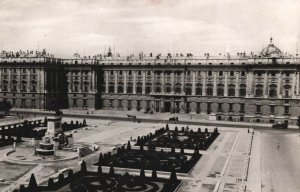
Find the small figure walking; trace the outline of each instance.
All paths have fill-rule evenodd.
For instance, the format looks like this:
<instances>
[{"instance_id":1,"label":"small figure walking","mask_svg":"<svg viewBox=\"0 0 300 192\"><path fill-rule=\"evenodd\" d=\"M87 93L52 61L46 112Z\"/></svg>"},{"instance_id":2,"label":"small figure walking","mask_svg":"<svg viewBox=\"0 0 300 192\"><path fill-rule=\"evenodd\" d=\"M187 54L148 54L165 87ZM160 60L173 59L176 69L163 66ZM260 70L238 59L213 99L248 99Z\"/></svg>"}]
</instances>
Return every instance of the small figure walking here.
<instances>
[{"instance_id":1,"label":"small figure walking","mask_svg":"<svg viewBox=\"0 0 300 192\"><path fill-rule=\"evenodd\" d=\"M278 143L277 150L279 150L280 146L279 141Z\"/></svg>"}]
</instances>

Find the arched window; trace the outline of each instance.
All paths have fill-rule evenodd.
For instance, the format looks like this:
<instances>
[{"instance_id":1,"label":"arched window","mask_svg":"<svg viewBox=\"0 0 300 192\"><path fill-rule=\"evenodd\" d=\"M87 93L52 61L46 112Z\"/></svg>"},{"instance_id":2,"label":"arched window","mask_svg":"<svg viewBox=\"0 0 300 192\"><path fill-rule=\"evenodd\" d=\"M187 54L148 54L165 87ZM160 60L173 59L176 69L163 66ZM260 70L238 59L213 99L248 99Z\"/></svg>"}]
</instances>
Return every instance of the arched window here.
<instances>
[{"instance_id":1,"label":"arched window","mask_svg":"<svg viewBox=\"0 0 300 192\"><path fill-rule=\"evenodd\" d=\"M187 95L191 95L192 93L192 85L188 83L188 84L185 85L185 94Z\"/></svg>"},{"instance_id":2,"label":"arched window","mask_svg":"<svg viewBox=\"0 0 300 192\"><path fill-rule=\"evenodd\" d=\"M118 84L118 93L123 93L124 91L124 84L120 82Z\"/></svg>"},{"instance_id":3,"label":"arched window","mask_svg":"<svg viewBox=\"0 0 300 192\"><path fill-rule=\"evenodd\" d=\"M139 82L135 85L137 86L136 89L136 93L141 94L142 94L142 84L143 83Z\"/></svg>"},{"instance_id":4,"label":"arched window","mask_svg":"<svg viewBox=\"0 0 300 192\"><path fill-rule=\"evenodd\" d=\"M86 81L83 83L84 87L84 92L88 92L89 87L89 83Z\"/></svg>"},{"instance_id":5,"label":"arched window","mask_svg":"<svg viewBox=\"0 0 300 192\"><path fill-rule=\"evenodd\" d=\"M130 81L127 85L127 93L133 93L133 85Z\"/></svg>"},{"instance_id":6,"label":"arched window","mask_svg":"<svg viewBox=\"0 0 300 192\"><path fill-rule=\"evenodd\" d=\"M246 85L245 84L241 84L239 88L239 96L246 96Z\"/></svg>"},{"instance_id":7,"label":"arched window","mask_svg":"<svg viewBox=\"0 0 300 192\"><path fill-rule=\"evenodd\" d=\"M217 87L217 96L224 96L224 85L222 84L218 84Z\"/></svg>"},{"instance_id":8,"label":"arched window","mask_svg":"<svg viewBox=\"0 0 300 192\"><path fill-rule=\"evenodd\" d=\"M277 95L277 85L273 84L272 83L269 87L269 96L272 97L276 97Z\"/></svg>"},{"instance_id":9,"label":"arched window","mask_svg":"<svg viewBox=\"0 0 300 192\"><path fill-rule=\"evenodd\" d=\"M235 85L231 84L228 86L228 96L235 96Z\"/></svg>"},{"instance_id":10,"label":"arched window","mask_svg":"<svg viewBox=\"0 0 300 192\"><path fill-rule=\"evenodd\" d=\"M198 83L197 85L196 83L196 95L202 95L202 84Z\"/></svg>"},{"instance_id":11,"label":"arched window","mask_svg":"<svg viewBox=\"0 0 300 192\"><path fill-rule=\"evenodd\" d=\"M151 83L146 83L146 91L145 89L146 94L150 94L151 93L152 85Z\"/></svg>"},{"instance_id":12,"label":"arched window","mask_svg":"<svg viewBox=\"0 0 300 192\"><path fill-rule=\"evenodd\" d=\"M179 83L176 83L175 86L175 93L179 93L180 95L181 91L181 86L183 86Z\"/></svg>"},{"instance_id":13,"label":"arched window","mask_svg":"<svg viewBox=\"0 0 300 192\"><path fill-rule=\"evenodd\" d=\"M255 96L258 97L262 97L263 95L263 86L259 84L257 86L256 84L255 91Z\"/></svg>"},{"instance_id":14,"label":"arched window","mask_svg":"<svg viewBox=\"0 0 300 192\"><path fill-rule=\"evenodd\" d=\"M114 83L110 82L109 85L109 93L114 93Z\"/></svg>"},{"instance_id":15,"label":"arched window","mask_svg":"<svg viewBox=\"0 0 300 192\"><path fill-rule=\"evenodd\" d=\"M213 85L212 84L208 84L206 90L207 97L208 96L212 96L213 94Z\"/></svg>"},{"instance_id":16,"label":"arched window","mask_svg":"<svg viewBox=\"0 0 300 192\"><path fill-rule=\"evenodd\" d=\"M166 85L165 83L165 92L167 93L171 93L171 84L167 83Z\"/></svg>"},{"instance_id":17,"label":"arched window","mask_svg":"<svg viewBox=\"0 0 300 192\"><path fill-rule=\"evenodd\" d=\"M156 83L155 86L155 91L156 93L160 93L161 91L161 83Z\"/></svg>"}]
</instances>

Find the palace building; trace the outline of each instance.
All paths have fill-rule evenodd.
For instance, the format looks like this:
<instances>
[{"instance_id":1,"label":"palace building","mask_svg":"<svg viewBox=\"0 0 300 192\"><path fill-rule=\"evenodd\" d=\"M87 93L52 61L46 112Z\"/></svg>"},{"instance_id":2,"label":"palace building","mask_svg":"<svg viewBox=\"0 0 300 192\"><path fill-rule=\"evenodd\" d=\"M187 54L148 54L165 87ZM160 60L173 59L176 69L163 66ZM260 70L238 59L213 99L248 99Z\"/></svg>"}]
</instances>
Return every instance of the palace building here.
<instances>
[{"instance_id":1,"label":"palace building","mask_svg":"<svg viewBox=\"0 0 300 192\"><path fill-rule=\"evenodd\" d=\"M0 99L9 101L13 107L24 108L55 109L58 105L61 108L73 108L110 109L126 111L139 111L159 113L185 113L196 114L195 117L220 120L257 122L272 123L280 121L295 123L298 116L300 103L300 58L297 54L292 56L282 53L273 43L271 37L269 45L257 55L243 53L239 53L233 56L228 55L211 56L207 53L200 58L189 53L186 57L181 54L162 56L146 56L141 53L136 58L132 55L128 57L113 56L110 50L105 56L99 55L85 58L63 59L55 58L44 53L20 52L16 54L4 52L0 57Z\"/></svg>"}]
</instances>

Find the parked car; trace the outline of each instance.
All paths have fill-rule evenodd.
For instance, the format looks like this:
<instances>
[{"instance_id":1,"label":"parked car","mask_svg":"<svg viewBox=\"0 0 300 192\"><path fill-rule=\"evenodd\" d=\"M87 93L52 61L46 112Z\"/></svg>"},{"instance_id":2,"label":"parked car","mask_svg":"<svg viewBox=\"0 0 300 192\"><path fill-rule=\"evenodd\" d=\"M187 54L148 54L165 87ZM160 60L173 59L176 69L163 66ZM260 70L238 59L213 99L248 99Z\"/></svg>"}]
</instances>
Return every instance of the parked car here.
<instances>
[{"instance_id":1,"label":"parked car","mask_svg":"<svg viewBox=\"0 0 300 192\"><path fill-rule=\"evenodd\" d=\"M287 129L288 128L288 124L286 123L279 122L277 123L272 125L272 128L277 129Z\"/></svg>"}]
</instances>

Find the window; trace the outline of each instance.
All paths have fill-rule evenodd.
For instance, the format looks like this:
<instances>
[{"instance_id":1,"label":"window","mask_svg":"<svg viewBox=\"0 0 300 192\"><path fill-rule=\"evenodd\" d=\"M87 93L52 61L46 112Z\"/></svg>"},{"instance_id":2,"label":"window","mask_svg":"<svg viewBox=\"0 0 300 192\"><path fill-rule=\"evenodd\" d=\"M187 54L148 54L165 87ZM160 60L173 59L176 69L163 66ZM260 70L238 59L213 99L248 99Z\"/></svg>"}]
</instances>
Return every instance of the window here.
<instances>
[{"instance_id":1,"label":"window","mask_svg":"<svg viewBox=\"0 0 300 192\"><path fill-rule=\"evenodd\" d=\"M207 103L207 114L210 114L211 112L211 103L209 103L211 102Z\"/></svg>"},{"instance_id":2,"label":"window","mask_svg":"<svg viewBox=\"0 0 300 192\"><path fill-rule=\"evenodd\" d=\"M228 90L228 96L235 96L235 85L231 84L227 87L229 87Z\"/></svg>"},{"instance_id":3,"label":"window","mask_svg":"<svg viewBox=\"0 0 300 192\"><path fill-rule=\"evenodd\" d=\"M202 84L196 84L196 95L202 95Z\"/></svg>"},{"instance_id":4,"label":"window","mask_svg":"<svg viewBox=\"0 0 300 192\"><path fill-rule=\"evenodd\" d=\"M241 76L245 77L243 76L245 76L245 71L241 71Z\"/></svg>"},{"instance_id":5,"label":"window","mask_svg":"<svg viewBox=\"0 0 300 192\"><path fill-rule=\"evenodd\" d=\"M229 112L233 112L233 103L229 103Z\"/></svg>"},{"instance_id":6,"label":"window","mask_svg":"<svg viewBox=\"0 0 300 192\"><path fill-rule=\"evenodd\" d=\"M131 110L132 104L131 100L128 100L128 110Z\"/></svg>"},{"instance_id":7,"label":"window","mask_svg":"<svg viewBox=\"0 0 300 192\"><path fill-rule=\"evenodd\" d=\"M171 93L171 84L167 83L166 85L165 83L165 92L167 93Z\"/></svg>"},{"instance_id":8,"label":"window","mask_svg":"<svg viewBox=\"0 0 300 192\"><path fill-rule=\"evenodd\" d=\"M240 105L240 112L244 113L245 111L245 105L246 104L242 103Z\"/></svg>"},{"instance_id":9,"label":"window","mask_svg":"<svg viewBox=\"0 0 300 192\"><path fill-rule=\"evenodd\" d=\"M222 103L218 103L218 112L223 112L222 105Z\"/></svg>"},{"instance_id":10,"label":"window","mask_svg":"<svg viewBox=\"0 0 300 192\"><path fill-rule=\"evenodd\" d=\"M234 71L230 71L230 76L234 76Z\"/></svg>"},{"instance_id":11,"label":"window","mask_svg":"<svg viewBox=\"0 0 300 192\"><path fill-rule=\"evenodd\" d=\"M127 86L127 93L133 93L133 84L132 83L128 83Z\"/></svg>"},{"instance_id":12,"label":"window","mask_svg":"<svg viewBox=\"0 0 300 192\"><path fill-rule=\"evenodd\" d=\"M212 76L212 71L208 71L208 76Z\"/></svg>"},{"instance_id":13,"label":"window","mask_svg":"<svg viewBox=\"0 0 300 192\"><path fill-rule=\"evenodd\" d=\"M142 84L143 83L139 82L135 85L137 86L136 89L136 93L138 94L142 94Z\"/></svg>"},{"instance_id":14,"label":"window","mask_svg":"<svg viewBox=\"0 0 300 192\"><path fill-rule=\"evenodd\" d=\"M218 86L217 84L217 96L224 96L224 85L223 84L219 84Z\"/></svg>"},{"instance_id":15,"label":"window","mask_svg":"<svg viewBox=\"0 0 300 192\"><path fill-rule=\"evenodd\" d=\"M114 83L110 82L109 84L109 88L108 92L110 93L114 93Z\"/></svg>"},{"instance_id":16,"label":"window","mask_svg":"<svg viewBox=\"0 0 300 192\"><path fill-rule=\"evenodd\" d=\"M146 86L146 94L150 94L151 92L152 85L149 83L147 83Z\"/></svg>"},{"instance_id":17,"label":"window","mask_svg":"<svg viewBox=\"0 0 300 192\"><path fill-rule=\"evenodd\" d=\"M147 75L151 75L151 71L147 71Z\"/></svg>"},{"instance_id":18,"label":"window","mask_svg":"<svg viewBox=\"0 0 300 192\"><path fill-rule=\"evenodd\" d=\"M273 84L269 86L269 96L272 97L276 97L277 95L277 86L274 84Z\"/></svg>"},{"instance_id":19,"label":"window","mask_svg":"<svg viewBox=\"0 0 300 192\"><path fill-rule=\"evenodd\" d=\"M137 100L137 111L140 111L141 107L141 101L139 100Z\"/></svg>"},{"instance_id":20,"label":"window","mask_svg":"<svg viewBox=\"0 0 300 192\"><path fill-rule=\"evenodd\" d=\"M77 107L77 99L73 99L73 107Z\"/></svg>"},{"instance_id":21,"label":"window","mask_svg":"<svg viewBox=\"0 0 300 192\"><path fill-rule=\"evenodd\" d=\"M289 114L289 106L285 106L284 109L284 114Z\"/></svg>"},{"instance_id":22,"label":"window","mask_svg":"<svg viewBox=\"0 0 300 192\"><path fill-rule=\"evenodd\" d=\"M239 96L243 96L241 97L246 96L246 85L245 84L241 84L240 87L239 92Z\"/></svg>"},{"instance_id":23,"label":"window","mask_svg":"<svg viewBox=\"0 0 300 192\"><path fill-rule=\"evenodd\" d=\"M270 114L274 114L275 112L275 107L276 106L272 105L270 107Z\"/></svg>"},{"instance_id":24,"label":"window","mask_svg":"<svg viewBox=\"0 0 300 192\"><path fill-rule=\"evenodd\" d=\"M256 97L262 97L263 95L263 86L261 85L256 85L255 94Z\"/></svg>"},{"instance_id":25,"label":"window","mask_svg":"<svg viewBox=\"0 0 300 192\"><path fill-rule=\"evenodd\" d=\"M123 71L119 71L119 75L123 75Z\"/></svg>"},{"instance_id":26,"label":"window","mask_svg":"<svg viewBox=\"0 0 300 192\"><path fill-rule=\"evenodd\" d=\"M141 75L141 71L138 71L138 75Z\"/></svg>"},{"instance_id":27,"label":"window","mask_svg":"<svg viewBox=\"0 0 300 192\"><path fill-rule=\"evenodd\" d=\"M273 77L277 74L275 72L271 72L271 76Z\"/></svg>"},{"instance_id":28,"label":"window","mask_svg":"<svg viewBox=\"0 0 300 192\"><path fill-rule=\"evenodd\" d=\"M175 93L176 93L180 94L181 92L181 86L183 86L179 83L176 83L175 86Z\"/></svg>"},{"instance_id":29,"label":"window","mask_svg":"<svg viewBox=\"0 0 300 192\"><path fill-rule=\"evenodd\" d=\"M87 107L87 99L83 99L83 107Z\"/></svg>"},{"instance_id":30,"label":"window","mask_svg":"<svg viewBox=\"0 0 300 192\"><path fill-rule=\"evenodd\" d=\"M185 89L185 94L187 95L191 95L192 93L192 85L190 84L186 84Z\"/></svg>"},{"instance_id":31,"label":"window","mask_svg":"<svg viewBox=\"0 0 300 192\"><path fill-rule=\"evenodd\" d=\"M124 92L124 88L123 83L120 83L119 81L118 86L118 93L123 93Z\"/></svg>"},{"instance_id":32,"label":"window","mask_svg":"<svg viewBox=\"0 0 300 192\"><path fill-rule=\"evenodd\" d=\"M109 107L112 108L113 106L113 99L109 99Z\"/></svg>"},{"instance_id":33,"label":"window","mask_svg":"<svg viewBox=\"0 0 300 192\"><path fill-rule=\"evenodd\" d=\"M36 107L36 101L37 100L33 99L31 101L31 107L34 108Z\"/></svg>"},{"instance_id":34,"label":"window","mask_svg":"<svg viewBox=\"0 0 300 192\"><path fill-rule=\"evenodd\" d=\"M155 86L155 91L156 93L160 93L161 91L161 84L160 83L156 83Z\"/></svg>"},{"instance_id":35,"label":"window","mask_svg":"<svg viewBox=\"0 0 300 192\"><path fill-rule=\"evenodd\" d=\"M261 106L260 105L256 105L256 113L261 113Z\"/></svg>"},{"instance_id":36,"label":"window","mask_svg":"<svg viewBox=\"0 0 300 192\"><path fill-rule=\"evenodd\" d=\"M223 71L219 71L219 76L223 76Z\"/></svg>"},{"instance_id":37,"label":"window","mask_svg":"<svg viewBox=\"0 0 300 192\"><path fill-rule=\"evenodd\" d=\"M110 71L110 75L113 75L114 73L114 71Z\"/></svg>"},{"instance_id":38,"label":"window","mask_svg":"<svg viewBox=\"0 0 300 192\"><path fill-rule=\"evenodd\" d=\"M128 71L128 75L132 75L132 71Z\"/></svg>"},{"instance_id":39,"label":"window","mask_svg":"<svg viewBox=\"0 0 300 192\"><path fill-rule=\"evenodd\" d=\"M208 84L207 87L206 92L207 96L212 96L213 94L213 85L212 84Z\"/></svg>"},{"instance_id":40,"label":"window","mask_svg":"<svg viewBox=\"0 0 300 192\"><path fill-rule=\"evenodd\" d=\"M257 72L257 76L260 76L258 77L262 76L262 72Z\"/></svg>"},{"instance_id":41,"label":"window","mask_svg":"<svg viewBox=\"0 0 300 192\"><path fill-rule=\"evenodd\" d=\"M196 113L199 114L201 110L201 103L199 102L197 102L197 106Z\"/></svg>"}]
</instances>

